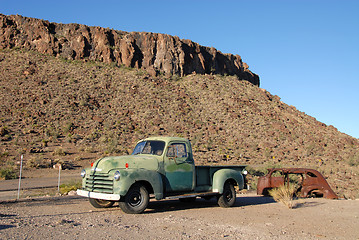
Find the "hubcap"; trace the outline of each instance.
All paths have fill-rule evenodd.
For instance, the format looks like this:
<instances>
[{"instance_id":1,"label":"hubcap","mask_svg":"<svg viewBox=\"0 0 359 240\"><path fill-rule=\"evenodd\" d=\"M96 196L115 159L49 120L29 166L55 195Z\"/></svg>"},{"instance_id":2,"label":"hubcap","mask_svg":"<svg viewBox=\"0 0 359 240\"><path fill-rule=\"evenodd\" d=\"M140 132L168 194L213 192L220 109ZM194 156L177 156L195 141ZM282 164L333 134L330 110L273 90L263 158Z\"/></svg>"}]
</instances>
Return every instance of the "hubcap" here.
<instances>
[{"instance_id":1,"label":"hubcap","mask_svg":"<svg viewBox=\"0 0 359 240\"><path fill-rule=\"evenodd\" d=\"M132 193L129 198L129 204L133 207L139 206L142 202L142 198L140 192L136 191Z\"/></svg>"},{"instance_id":2,"label":"hubcap","mask_svg":"<svg viewBox=\"0 0 359 240\"><path fill-rule=\"evenodd\" d=\"M232 199L232 195L231 191L227 191L225 195L225 197L228 202Z\"/></svg>"}]
</instances>

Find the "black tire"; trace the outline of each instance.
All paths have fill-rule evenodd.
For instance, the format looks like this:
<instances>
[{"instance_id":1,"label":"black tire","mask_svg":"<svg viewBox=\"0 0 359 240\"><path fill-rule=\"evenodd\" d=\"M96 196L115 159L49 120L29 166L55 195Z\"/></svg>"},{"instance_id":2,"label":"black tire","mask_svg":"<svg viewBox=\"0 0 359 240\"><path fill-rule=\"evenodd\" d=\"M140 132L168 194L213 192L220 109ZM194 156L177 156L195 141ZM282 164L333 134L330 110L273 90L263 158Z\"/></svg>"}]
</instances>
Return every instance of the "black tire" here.
<instances>
[{"instance_id":1,"label":"black tire","mask_svg":"<svg viewBox=\"0 0 359 240\"><path fill-rule=\"evenodd\" d=\"M96 208L107 208L111 207L115 203L114 201L110 201L97 199L89 198L89 202L92 203L90 204Z\"/></svg>"},{"instance_id":2,"label":"black tire","mask_svg":"<svg viewBox=\"0 0 359 240\"><path fill-rule=\"evenodd\" d=\"M234 187L235 186L231 183L226 182L224 186L223 194L221 194L218 198L218 205L221 207L226 208L231 207L235 204L236 200L236 195Z\"/></svg>"},{"instance_id":3,"label":"black tire","mask_svg":"<svg viewBox=\"0 0 359 240\"><path fill-rule=\"evenodd\" d=\"M141 213L147 208L149 201L149 195L147 189L143 186L138 184L134 184L129 190L123 200L119 202L119 205L123 212L130 214L137 214Z\"/></svg>"}]
</instances>

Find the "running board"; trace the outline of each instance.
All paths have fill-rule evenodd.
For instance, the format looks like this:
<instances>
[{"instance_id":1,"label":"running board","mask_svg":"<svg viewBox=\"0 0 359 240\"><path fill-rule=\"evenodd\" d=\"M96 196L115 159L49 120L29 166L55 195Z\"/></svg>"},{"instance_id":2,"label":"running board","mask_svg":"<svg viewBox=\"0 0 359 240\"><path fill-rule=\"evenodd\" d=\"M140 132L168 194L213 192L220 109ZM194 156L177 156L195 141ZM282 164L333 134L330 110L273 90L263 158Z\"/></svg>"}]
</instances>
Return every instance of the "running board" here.
<instances>
[{"instance_id":1,"label":"running board","mask_svg":"<svg viewBox=\"0 0 359 240\"><path fill-rule=\"evenodd\" d=\"M180 195L169 196L164 199L177 199L186 198L199 197L214 196L220 194L217 192L205 192L201 193L192 193Z\"/></svg>"}]
</instances>

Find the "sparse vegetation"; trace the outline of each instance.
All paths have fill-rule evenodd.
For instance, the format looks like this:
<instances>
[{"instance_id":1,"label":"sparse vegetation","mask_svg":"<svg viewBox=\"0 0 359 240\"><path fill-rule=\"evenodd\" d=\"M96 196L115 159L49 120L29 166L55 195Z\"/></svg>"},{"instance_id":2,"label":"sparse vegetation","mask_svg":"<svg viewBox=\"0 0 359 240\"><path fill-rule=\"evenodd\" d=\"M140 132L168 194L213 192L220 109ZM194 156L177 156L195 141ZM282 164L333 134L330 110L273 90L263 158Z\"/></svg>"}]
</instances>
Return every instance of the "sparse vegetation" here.
<instances>
[{"instance_id":1,"label":"sparse vegetation","mask_svg":"<svg viewBox=\"0 0 359 240\"><path fill-rule=\"evenodd\" d=\"M44 157L40 155L41 156L33 156L26 160L25 165L26 168L38 168L36 169L43 168L47 168L52 167L51 161L46 159L44 159Z\"/></svg>"},{"instance_id":2,"label":"sparse vegetation","mask_svg":"<svg viewBox=\"0 0 359 240\"><path fill-rule=\"evenodd\" d=\"M68 194L71 191L75 191L80 188L81 188L81 186L82 182L80 181L71 181L67 183L65 183L60 185L60 193L64 195L64 194Z\"/></svg>"},{"instance_id":3,"label":"sparse vegetation","mask_svg":"<svg viewBox=\"0 0 359 240\"><path fill-rule=\"evenodd\" d=\"M7 180L14 179L18 178L18 173L16 169L13 167L8 166L4 167L1 167L0 170L0 180Z\"/></svg>"},{"instance_id":4,"label":"sparse vegetation","mask_svg":"<svg viewBox=\"0 0 359 240\"><path fill-rule=\"evenodd\" d=\"M359 152L357 153L356 154L349 157L348 162L349 166L355 167L359 166Z\"/></svg>"},{"instance_id":5,"label":"sparse vegetation","mask_svg":"<svg viewBox=\"0 0 359 240\"><path fill-rule=\"evenodd\" d=\"M66 154L65 150L61 147L57 148L56 148L53 153L53 155L58 156L65 156Z\"/></svg>"}]
</instances>

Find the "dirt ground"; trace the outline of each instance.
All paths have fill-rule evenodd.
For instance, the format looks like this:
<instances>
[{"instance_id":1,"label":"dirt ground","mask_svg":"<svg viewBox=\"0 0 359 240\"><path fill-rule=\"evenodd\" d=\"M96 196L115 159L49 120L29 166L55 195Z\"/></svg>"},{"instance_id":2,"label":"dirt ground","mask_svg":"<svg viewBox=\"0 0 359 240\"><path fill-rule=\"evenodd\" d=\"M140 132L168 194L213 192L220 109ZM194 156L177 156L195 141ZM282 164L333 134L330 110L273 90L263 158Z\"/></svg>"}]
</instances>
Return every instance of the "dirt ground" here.
<instances>
[{"instance_id":1,"label":"dirt ground","mask_svg":"<svg viewBox=\"0 0 359 240\"><path fill-rule=\"evenodd\" d=\"M143 215L129 215L122 212L117 205L107 209L94 209L85 198L74 196L51 198L41 198L13 203L0 203L0 239L92 239L128 239L132 238L141 239L359 239L359 200L302 199L296 200L294 209L289 209L282 204L274 202L272 198L257 196L253 194L242 194L237 196L237 203L235 207L226 209L218 207L214 199L207 201L200 199L193 203L182 203L176 200L151 201L148 208Z\"/></svg>"}]
</instances>

